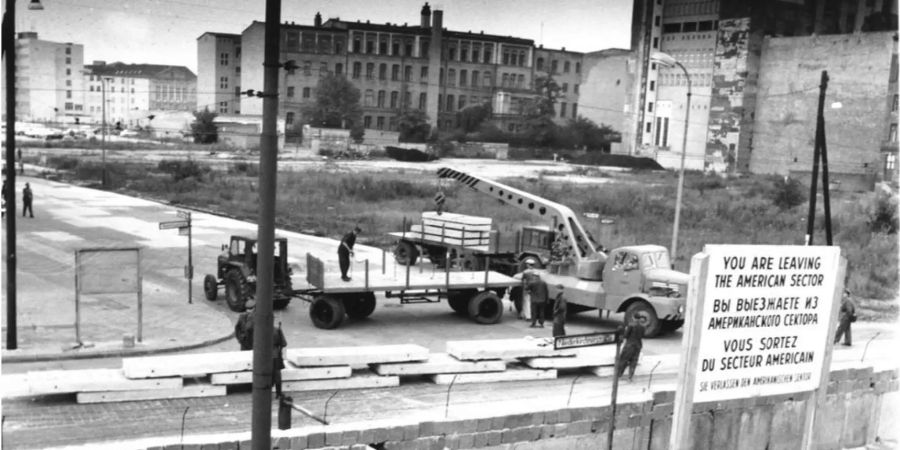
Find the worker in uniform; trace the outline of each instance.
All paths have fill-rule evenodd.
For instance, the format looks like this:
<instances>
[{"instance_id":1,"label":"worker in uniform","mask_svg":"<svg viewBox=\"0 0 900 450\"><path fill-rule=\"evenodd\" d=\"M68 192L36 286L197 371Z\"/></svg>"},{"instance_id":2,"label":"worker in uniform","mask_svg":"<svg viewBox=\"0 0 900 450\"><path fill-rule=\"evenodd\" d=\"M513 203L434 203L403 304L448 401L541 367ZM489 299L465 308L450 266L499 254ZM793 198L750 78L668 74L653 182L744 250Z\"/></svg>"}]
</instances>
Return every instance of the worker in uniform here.
<instances>
[{"instance_id":1,"label":"worker in uniform","mask_svg":"<svg viewBox=\"0 0 900 450\"><path fill-rule=\"evenodd\" d=\"M281 370L285 368L285 365L283 359L283 350L287 345L287 343L281 328L281 323L279 322L278 326L274 328L273 341L273 383L275 387L276 397L282 397L282 383Z\"/></svg>"},{"instance_id":2,"label":"worker in uniform","mask_svg":"<svg viewBox=\"0 0 900 450\"><path fill-rule=\"evenodd\" d=\"M841 302L839 318L839 324L834 339L834 344L837 344L843 335L844 338L843 346L851 346L852 344L851 323L856 321L855 307L851 298L851 294L849 290L845 289L843 292L843 296Z\"/></svg>"},{"instance_id":3,"label":"worker in uniform","mask_svg":"<svg viewBox=\"0 0 900 450\"><path fill-rule=\"evenodd\" d=\"M646 312L642 311L638 311L633 314L633 319L631 323L624 327L623 331L620 327L620 331L625 342L617 363L616 376L621 377L627 365L629 372L628 381L632 380L642 348L642 339L644 335L647 318Z\"/></svg>"},{"instance_id":4,"label":"worker in uniform","mask_svg":"<svg viewBox=\"0 0 900 450\"><path fill-rule=\"evenodd\" d=\"M548 288L546 282L541 279L537 273L532 273L528 275L528 283L526 288L530 297L531 323L530 327L534 328L537 327L544 328L546 304L548 299Z\"/></svg>"},{"instance_id":5,"label":"worker in uniform","mask_svg":"<svg viewBox=\"0 0 900 450\"><path fill-rule=\"evenodd\" d=\"M240 345L241 351L253 350L253 328L255 305L255 301L251 299L245 303L246 311L240 314L235 325L235 336Z\"/></svg>"},{"instance_id":6,"label":"worker in uniform","mask_svg":"<svg viewBox=\"0 0 900 450\"><path fill-rule=\"evenodd\" d=\"M556 286L558 292L554 300L553 315L553 337L564 336L566 335L565 329L565 325L567 310L567 301L564 295L564 287L561 283Z\"/></svg>"},{"instance_id":7,"label":"worker in uniform","mask_svg":"<svg viewBox=\"0 0 900 450\"><path fill-rule=\"evenodd\" d=\"M350 266L350 257L354 255L353 248L355 244L357 235L361 232L361 229L357 226L350 232L343 236L338 249L339 263L341 274L341 279L346 282L352 279L347 275L347 272Z\"/></svg>"}]
</instances>

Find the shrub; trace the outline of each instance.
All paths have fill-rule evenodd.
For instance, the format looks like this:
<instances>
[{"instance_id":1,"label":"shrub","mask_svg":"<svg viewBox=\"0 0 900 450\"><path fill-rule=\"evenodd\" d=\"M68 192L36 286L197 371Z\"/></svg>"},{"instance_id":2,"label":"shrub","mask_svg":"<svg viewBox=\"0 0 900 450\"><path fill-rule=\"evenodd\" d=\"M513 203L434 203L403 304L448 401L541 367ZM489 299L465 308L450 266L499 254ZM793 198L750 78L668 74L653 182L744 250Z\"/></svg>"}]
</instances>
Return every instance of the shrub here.
<instances>
[{"instance_id":1,"label":"shrub","mask_svg":"<svg viewBox=\"0 0 900 450\"><path fill-rule=\"evenodd\" d=\"M202 180L202 176L204 172L208 172L210 168L200 166L195 160L161 160L158 165L158 170L159 170L172 176L173 181L178 182L190 178L194 178L198 180Z\"/></svg>"},{"instance_id":2,"label":"shrub","mask_svg":"<svg viewBox=\"0 0 900 450\"><path fill-rule=\"evenodd\" d=\"M803 187L799 181L788 177L775 179L774 188L770 193L770 198L775 206L782 210L791 209L806 202L806 197L803 191Z\"/></svg>"},{"instance_id":3,"label":"shrub","mask_svg":"<svg viewBox=\"0 0 900 450\"><path fill-rule=\"evenodd\" d=\"M52 156L47 159L47 164L52 168L59 170L74 170L78 166L79 162L78 158L67 156Z\"/></svg>"},{"instance_id":4,"label":"shrub","mask_svg":"<svg viewBox=\"0 0 900 450\"><path fill-rule=\"evenodd\" d=\"M881 232L889 234L895 234L898 230L898 201L896 196L883 192L879 192L876 197L872 208L868 215L868 222L869 227L872 232Z\"/></svg>"}]
</instances>

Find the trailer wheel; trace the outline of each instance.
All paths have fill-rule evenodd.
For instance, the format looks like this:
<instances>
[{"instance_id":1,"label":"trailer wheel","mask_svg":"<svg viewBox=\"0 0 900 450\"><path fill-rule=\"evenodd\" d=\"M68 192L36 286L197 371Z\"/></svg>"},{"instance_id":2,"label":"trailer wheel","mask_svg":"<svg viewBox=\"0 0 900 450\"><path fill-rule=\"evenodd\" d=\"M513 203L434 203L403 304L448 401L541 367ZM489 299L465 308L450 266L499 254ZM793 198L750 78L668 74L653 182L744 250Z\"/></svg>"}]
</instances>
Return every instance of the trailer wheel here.
<instances>
[{"instance_id":1,"label":"trailer wheel","mask_svg":"<svg viewBox=\"0 0 900 450\"><path fill-rule=\"evenodd\" d=\"M402 265L406 265L411 266L415 264L419 255L419 253L415 245L408 241L400 241L394 249L394 255L396 262Z\"/></svg>"},{"instance_id":2,"label":"trailer wheel","mask_svg":"<svg viewBox=\"0 0 900 450\"><path fill-rule=\"evenodd\" d=\"M214 301L217 299L218 289L218 281L216 277L211 274L207 274L204 279L204 283L203 284L205 296L209 301Z\"/></svg>"},{"instance_id":3,"label":"trailer wheel","mask_svg":"<svg viewBox=\"0 0 900 450\"><path fill-rule=\"evenodd\" d=\"M684 323L684 319L680 319L676 320L661 320L661 329L662 333L670 333L675 331L681 327Z\"/></svg>"},{"instance_id":4,"label":"trailer wheel","mask_svg":"<svg viewBox=\"0 0 900 450\"><path fill-rule=\"evenodd\" d=\"M477 322L483 324L492 324L497 323L501 320L503 312L503 305L501 299L492 291L482 291L470 299L468 305L468 312L470 317Z\"/></svg>"},{"instance_id":5,"label":"trailer wheel","mask_svg":"<svg viewBox=\"0 0 900 450\"><path fill-rule=\"evenodd\" d=\"M230 309L236 312L242 312L246 310L246 302L251 294L250 283L247 283L239 270L233 269L226 273L225 278L225 288L226 300Z\"/></svg>"},{"instance_id":6,"label":"trailer wheel","mask_svg":"<svg viewBox=\"0 0 900 450\"><path fill-rule=\"evenodd\" d=\"M640 312L644 314L647 318L645 329L644 337L652 338L660 334L661 328L661 322L657 317L655 310L650 304L642 300L638 300L629 305L625 312L624 320L626 325L634 324L634 315Z\"/></svg>"},{"instance_id":7,"label":"trailer wheel","mask_svg":"<svg viewBox=\"0 0 900 450\"><path fill-rule=\"evenodd\" d=\"M459 314L468 315L468 308L469 300L478 293L476 290L462 290L460 291L450 291L448 295L448 303L453 311Z\"/></svg>"},{"instance_id":8,"label":"trailer wheel","mask_svg":"<svg viewBox=\"0 0 900 450\"><path fill-rule=\"evenodd\" d=\"M340 300L330 296L319 296L314 299L310 309L310 317L313 323L317 328L324 329L333 329L338 327L343 321L345 314L345 309L343 304Z\"/></svg>"},{"instance_id":9,"label":"trailer wheel","mask_svg":"<svg viewBox=\"0 0 900 450\"><path fill-rule=\"evenodd\" d=\"M351 294L347 297L344 298L344 307L349 318L354 319L363 319L372 314L376 306L376 301L374 293L369 292L358 294Z\"/></svg>"}]
</instances>

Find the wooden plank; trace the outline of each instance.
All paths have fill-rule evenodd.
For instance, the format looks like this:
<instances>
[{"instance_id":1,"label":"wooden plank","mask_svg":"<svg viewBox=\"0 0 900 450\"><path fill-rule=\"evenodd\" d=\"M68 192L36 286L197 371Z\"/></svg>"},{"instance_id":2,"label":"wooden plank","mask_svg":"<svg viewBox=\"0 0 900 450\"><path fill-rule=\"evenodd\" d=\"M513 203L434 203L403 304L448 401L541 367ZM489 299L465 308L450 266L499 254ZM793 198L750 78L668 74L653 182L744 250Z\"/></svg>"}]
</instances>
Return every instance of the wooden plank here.
<instances>
[{"instance_id":1,"label":"wooden plank","mask_svg":"<svg viewBox=\"0 0 900 450\"><path fill-rule=\"evenodd\" d=\"M572 356L576 355L576 349L569 349L553 350L552 340L528 338L518 339L474 340L456 341L448 341L446 345L447 353L460 360L516 359L520 358L562 356Z\"/></svg>"},{"instance_id":2,"label":"wooden plank","mask_svg":"<svg viewBox=\"0 0 900 450\"><path fill-rule=\"evenodd\" d=\"M578 349L576 356L566 357L550 357L522 358L521 361L529 367L537 369L568 369L592 367L615 364L615 346L603 346L599 347L593 347L586 351L586 349Z\"/></svg>"},{"instance_id":3,"label":"wooden plank","mask_svg":"<svg viewBox=\"0 0 900 450\"><path fill-rule=\"evenodd\" d=\"M417 238L439 242L443 242L452 245L488 245L490 241L490 231L464 231L449 229L441 229L440 227L428 226L424 226L424 231L422 225L413 225L410 231L406 233L406 237Z\"/></svg>"},{"instance_id":4,"label":"wooden plank","mask_svg":"<svg viewBox=\"0 0 900 450\"><path fill-rule=\"evenodd\" d=\"M219 396L225 396L227 392L226 386L215 386L208 384L194 384L175 389L147 390L125 391L91 392L84 392L76 394L76 401L80 404L133 401L156 400L163 400L181 398L212 397Z\"/></svg>"},{"instance_id":5,"label":"wooden plank","mask_svg":"<svg viewBox=\"0 0 900 450\"><path fill-rule=\"evenodd\" d=\"M504 371L507 365L501 360L466 361L462 361L443 353L432 353L427 361L400 363L372 364L373 370L380 375L425 375L449 373L492 372Z\"/></svg>"},{"instance_id":6,"label":"wooden plank","mask_svg":"<svg viewBox=\"0 0 900 450\"><path fill-rule=\"evenodd\" d=\"M130 391L164 389L177 389L182 387L182 377L173 377L146 379L129 379L124 376L122 369L85 369L78 370L29 371L27 377L30 394L48 394L86 392L121 391Z\"/></svg>"},{"instance_id":7,"label":"wooden plank","mask_svg":"<svg viewBox=\"0 0 900 450\"><path fill-rule=\"evenodd\" d=\"M374 388L397 387L400 383L399 377L395 376L379 376L366 369L355 371L351 377L340 379L314 380L292 381L283 383L282 387L283 391L288 392L327 390L338 390L353 389Z\"/></svg>"},{"instance_id":8,"label":"wooden plank","mask_svg":"<svg viewBox=\"0 0 900 450\"><path fill-rule=\"evenodd\" d=\"M518 366L513 366L502 372L469 373L451 374L437 374L429 376L435 384L445 385L456 384L482 383L516 381L527 381L553 379L557 378L557 370L553 369L547 370L525 368Z\"/></svg>"},{"instance_id":9,"label":"wooden plank","mask_svg":"<svg viewBox=\"0 0 900 450\"><path fill-rule=\"evenodd\" d=\"M435 211L426 211L421 214L422 221L430 220L469 225L490 225L492 222L492 218L488 217L476 216L447 212L443 212L439 214Z\"/></svg>"},{"instance_id":10,"label":"wooden plank","mask_svg":"<svg viewBox=\"0 0 900 450\"><path fill-rule=\"evenodd\" d=\"M396 345L362 346L342 347L288 349L285 353L285 360L298 367L353 365L366 365L380 363L423 361L427 360L429 356L429 350L422 346L411 344L400 344Z\"/></svg>"},{"instance_id":11,"label":"wooden plank","mask_svg":"<svg viewBox=\"0 0 900 450\"><path fill-rule=\"evenodd\" d=\"M124 375L128 378L151 378L171 376L182 376L252 370L252 351L235 351L210 353L124 358L122 362L122 368Z\"/></svg>"},{"instance_id":12,"label":"wooden plank","mask_svg":"<svg viewBox=\"0 0 900 450\"><path fill-rule=\"evenodd\" d=\"M488 288L510 287L520 285L521 281L494 271L488 273L487 283L485 283L485 273L481 271L468 272L450 271L448 284L443 270L422 270L418 267L409 267L409 284L406 283L406 266L397 266L396 270L388 269L386 273L382 274L380 269L369 271L367 288L365 272L361 263L354 263L355 270L351 273L352 279L345 282L340 279L340 273L336 271L329 271L324 275L324 286L316 286L326 293L382 292L387 291L443 289L447 284L453 289L473 289L483 288L486 284Z\"/></svg>"},{"instance_id":13,"label":"wooden plank","mask_svg":"<svg viewBox=\"0 0 900 450\"><path fill-rule=\"evenodd\" d=\"M441 242L440 239L429 239L431 238L422 239L419 235L408 233L405 234L400 232L390 232L387 234L399 238L404 238L410 241L419 243L442 244L448 246L453 246L445 242ZM486 253L490 251L490 245L468 245L466 246L458 246L477 252Z\"/></svg>"},{"instance_id":14,"label":"wooden plank","mask_svg":"<svg viewBox=\"0 0 900 450\"><path fill-rule=\"evenodd\" d=\"M286 368L281 371L283 381L292 381L316 379L324 379L347 378L351 376L352 371L349 365L343 366L312 367L294 368ZM211 383L214 385L248 384L252 383L252 371L243 371L239 372L217 373L211 375Z\"/></svg>"}]
</instances>

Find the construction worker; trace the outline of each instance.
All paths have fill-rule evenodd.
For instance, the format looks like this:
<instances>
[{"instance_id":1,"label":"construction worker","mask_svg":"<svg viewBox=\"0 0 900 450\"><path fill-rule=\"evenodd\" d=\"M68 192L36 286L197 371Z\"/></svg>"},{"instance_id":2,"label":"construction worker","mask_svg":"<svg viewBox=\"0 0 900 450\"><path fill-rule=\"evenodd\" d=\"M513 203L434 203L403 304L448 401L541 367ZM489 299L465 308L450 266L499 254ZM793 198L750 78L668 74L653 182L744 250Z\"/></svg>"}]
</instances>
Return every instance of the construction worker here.
<instances>
[{"instance_id":1,"label":"construction worker","mask_svg":"<svg viewBox=\"0 0 900 450\"><path fill-rule=\"evenodd\" d=\"M632 381L642 347L642 341L645 331L645 326L648 320L647 313L643 311L638 311L633 314L633 321L623 329L619 328L625 341L617 365L616 376L621 377L627 365L629 371L628 381Z\"/></svg>"},{"instance_id":2,"label":"construction worker","mask_svg":"<svg viewBox=\"0 0 900 450\"><path fill-rule=\"evenodd\" d=\"M564 296L564 287L561 283L556 286L558 292L554 300L553 315L553 337L566 336L565 325L567 310L567 301Z\"/></svg>"},{"instance_id":3,"label":"construction worker","mask_svg":"<svg viewBox=\"0 0 900 450\"><path fill-rule=\"evenodd\" d=\"M253 346L253 326L255 306L255 301L251 299L245 303L246 311L241 313L235 325L235 336L240 345L242 351L252 350Z\"/></svg>"},{"instance_id":4,"label":"construction worker","mask_svg":"<svg viewBox=\"0 0 900 450\"><path fill-rule=\"evenodd\" d=\"M347 272L350 266L350 258L354 255L353 248L355 244L357 236L362 230L357 226L350 232L343 236L338 249L339 263L341 274L341 279L346 282L352 279L347 275Z\"/></svg>"},{"instance_id":5,"label":"construction worker","mask_svg":"<svg viewBox=\"0 0 900 450\"><path fill-rule=\"evenodd\" d=\"M23 192L23 205L22 216L25 217L27 211L30 218L34 217L32 208L33 194L29 183L26 183Z\"/></svg>"},{"instance_id":6,"label":"construction worker","mask_svg":"<svg viewBox=\"0 0 900 450\"><path fill-rule=\"evenodd\" d=\"M839 324L834 339L834 344L837 344L843 335L844 341L842 345L847 346L851 346L852 344L851 323L856 321L855 306L851 298L851 292L846 288L843 292L843 296L841 302L839 318Z\"/></svg>"},{"instance_id":7,"label":"construction worker","mask_svg":"<svg viewBox=\"0 0 900 450\"><path fill-rule=\"evenodd\" d=\"M541 279L539 275L535 273L527 274L528 278L526 289L530 297L531 328L539 327L543 329L544 325L546 305L548 298L548 288L546 283Z\"/></svg>"}]
</instances>

